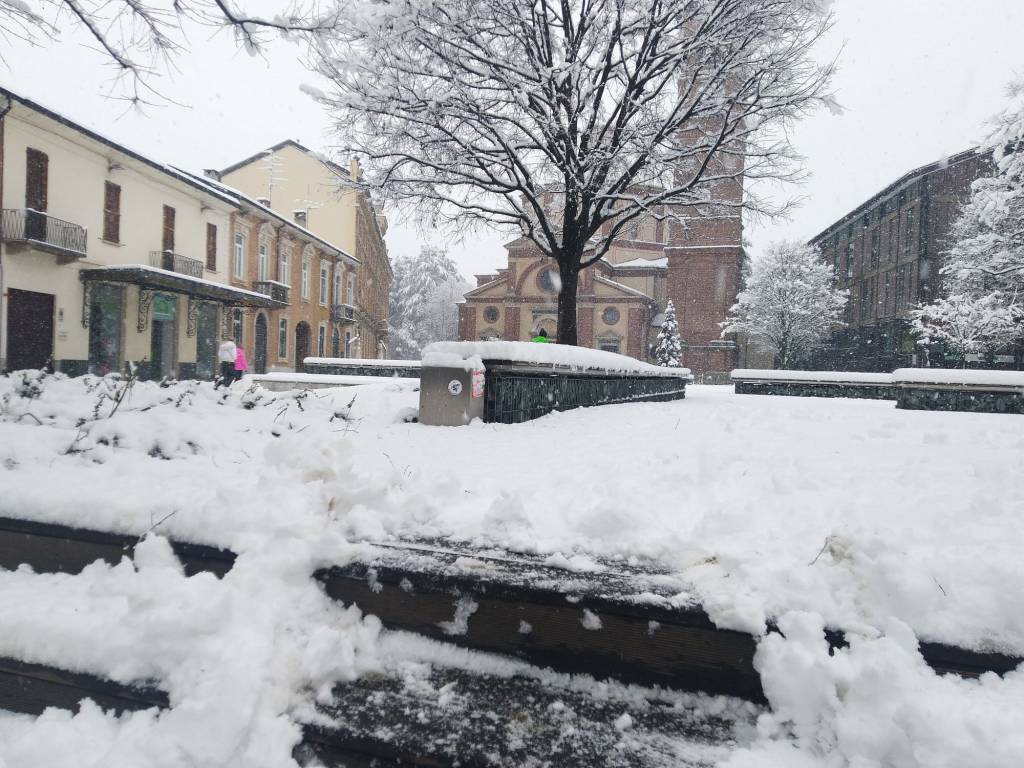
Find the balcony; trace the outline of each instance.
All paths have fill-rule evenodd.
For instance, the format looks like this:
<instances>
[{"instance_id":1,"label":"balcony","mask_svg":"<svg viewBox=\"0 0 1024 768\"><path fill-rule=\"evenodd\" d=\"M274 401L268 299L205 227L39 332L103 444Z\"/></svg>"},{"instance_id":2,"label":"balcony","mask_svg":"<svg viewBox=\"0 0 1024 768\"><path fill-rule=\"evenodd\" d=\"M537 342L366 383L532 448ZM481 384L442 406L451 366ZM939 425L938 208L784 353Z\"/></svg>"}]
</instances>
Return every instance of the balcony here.
<instances>
[{"instance_id":1,"label":"balcony","mask_svg":"<svg viewBox=\"0 0 1024 768\"><path fill-rule=\"evenodd\" d=\"M335 304L331 306L330 314L332 322L341 323L354 323L356 320L356 311L354 306L347 304Z\"/></svg>"},{"instance_id":2,"label":"balcony","mask_svg":"<svg viewBox=\"0 0 1024 768\"><path fill-rule=\"evenodd\" d=\"M289 286L277 281L269 280L264 281L253 281L253 288L256 292L261 293L276 301L287 304L289 300Z\"/></svg>"},{"instance_id":3,"label":"balcony","mask_svg":"<svg viewBox=\"0 0 1024 768\"><path fill-rule=\"evenodd\" d=\"M0 241L15 244L22 244L29 247L55 254L59 263L64 264L85 257L87 246L87 230L82 226L61 220L44 213L29 209L4 209L0 214Z\"/></svg>"},{"instance_id":4,"label":"balcony","mask_svg":"<svg viewBox=\"0 0 1024 768\"><path fill-rule=\"evenodd\" d=\"M204 265L202 261L183 256L170 251L156 251L150 253L150 265L168 271L199 278L203 277Z\"/></svg>"}]
</instances>

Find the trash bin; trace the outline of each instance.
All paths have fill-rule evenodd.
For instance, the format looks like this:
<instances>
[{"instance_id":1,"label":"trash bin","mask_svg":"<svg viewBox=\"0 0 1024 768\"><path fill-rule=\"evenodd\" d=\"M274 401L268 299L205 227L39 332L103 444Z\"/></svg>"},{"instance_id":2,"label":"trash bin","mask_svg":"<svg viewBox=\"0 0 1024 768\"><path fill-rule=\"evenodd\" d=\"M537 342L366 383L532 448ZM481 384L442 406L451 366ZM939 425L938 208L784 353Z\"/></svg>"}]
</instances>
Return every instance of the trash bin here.
<instances>
[{"instance_id":1,"label":"trash bin","mask_svg":"<svg viewBox=\"0 0 1024 768\"><path fill-rule=\"evenodd\" d=\"M459 426L467 424L474 418L484 418L484 369L467 370L463 368L445 367L425 367L421 370L420 381L420 397L419 422L426 425L447 426Z\"/></svg>"}]
</instances>

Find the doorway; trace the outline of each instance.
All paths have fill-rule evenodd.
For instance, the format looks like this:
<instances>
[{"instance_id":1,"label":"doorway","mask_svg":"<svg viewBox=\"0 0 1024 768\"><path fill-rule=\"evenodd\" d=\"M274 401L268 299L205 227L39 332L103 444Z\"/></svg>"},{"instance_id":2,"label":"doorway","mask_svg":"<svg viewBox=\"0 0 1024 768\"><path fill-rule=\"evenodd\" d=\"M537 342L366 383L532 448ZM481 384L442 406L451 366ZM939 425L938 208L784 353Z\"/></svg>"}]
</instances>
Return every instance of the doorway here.
<instances>
[{"instance_id":1,"label":"doorway","mask_svg":"<svg viewBox=\"0 0 1024 768\"><path fill-rule=\"evenodd\" d=\"M8 316L7 339L7 369L11 371L30 368L40 369L52 364L54 348L54 295L14 289L9 289L7 310Z\"/></svg>"},{"instance_id":2,"label":"doorway","mask_svg":"<svg viewBox=\"0 0 1024 768\"><path fill-rule=\"evenodd\" d=\"M305 372L304 359L310 355L310 327L308 323L304 321L297 324L295 332L295 368L296 372Z\"/></svg>"},{"instance_id":3,"label":"doorway","mask_svg":"<svg viewBox=\"0 0 1024 768\"><path fill-rule=\"evenodd\" d=\"M262 312L257 314L255 322L254 355L254 365L255 373L260 374L265 374L267 367L267 322L266 315Z\"/></svg>"},{"instance_id":4,"label":"doorway","mask_svg":"<svg viewBox=\"0 0 1024 768\"><path fill-rule=\"evenodd\" d=\"M151 343L151 363L150 374L152 379L173 378L176 361L176 317L177 302L175 297L159 294L154 297L152 302Z\"/></svg>"},{"instance_id":5,"label":"doorway","mask_svg":"<svg viewBox=\"0 0 1024 768\"><path fill-rule=\"evenodd\" d=\"M213 379L216 372L217 341L218 327L218 312L216 306L204 303L198 307L196 323L197 345L196 370L196 377L200 379Z\"/></svg>"},{"instance_id":6,"label":"doorway","mask_svg":"<svg viewBox=\"0 0 1024 768\"><path fill-rule=\"evenodd\" d=\"M114 285L98 284L93 287L90 297L89 318L89 373L103 375L120 370L121 338L123 303L123 288Z\"/></svg>"}]
</instances>

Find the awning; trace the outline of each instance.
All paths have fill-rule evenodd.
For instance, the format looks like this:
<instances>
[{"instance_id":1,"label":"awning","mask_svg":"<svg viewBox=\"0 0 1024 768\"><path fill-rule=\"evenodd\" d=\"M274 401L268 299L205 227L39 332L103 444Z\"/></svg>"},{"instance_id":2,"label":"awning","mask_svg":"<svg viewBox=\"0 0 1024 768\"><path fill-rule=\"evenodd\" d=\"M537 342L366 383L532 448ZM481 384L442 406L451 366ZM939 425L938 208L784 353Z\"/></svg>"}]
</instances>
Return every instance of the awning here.
<instances>
[{"instance_id":1,"label":"awning","mask_svg":"<svg viewBox=\"0 0 1024 768\"><path fill-rule=\"evenodd\" d=\"M274 309L287 307L287 303L275 300L265 294L145 265L122 265L80 270L80 279L84 282L126 283L136 285L143 289L181 294L202 300L206 300L234 306Z\"/></svg>"}]
</instances>

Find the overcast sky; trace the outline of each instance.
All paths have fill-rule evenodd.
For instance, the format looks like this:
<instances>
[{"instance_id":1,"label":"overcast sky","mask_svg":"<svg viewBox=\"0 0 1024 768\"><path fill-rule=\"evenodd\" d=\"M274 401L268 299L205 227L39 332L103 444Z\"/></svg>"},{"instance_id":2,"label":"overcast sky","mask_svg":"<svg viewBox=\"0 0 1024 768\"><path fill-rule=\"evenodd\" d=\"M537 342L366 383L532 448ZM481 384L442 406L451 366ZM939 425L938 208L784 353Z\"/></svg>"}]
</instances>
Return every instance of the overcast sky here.
<instances>
[{"instance_id":1,"label":"overcast sky","mask_svg":"<svg viewBox=\"0 0 1024 768\"><path fill-rule=\"evenodd\" d=\"M755 257L770 241L784 237L806 240L906 171L971 146L983 136L985 120L1002 107L1005 83L1016 73L1024 73L1024 53L1019 39L1024 26L1024 3L1019 0L835 0L836 26L819 53L822 58L840 57L840 71L835 84L843 115L821 113L797 125L792 136L811 176L807 184L782 192L805 200L788 221L750 223L745 231ZM331 119L298 86L316 81L299 62L295 47L276 43L265 59L237 52L228 33L192 32L192 52L178 59L178 72L165 75L158 86L168 103L137 113L101 95L109 90L110 71L101 65L101 56L67 31L61 43L34 50L8 40L0 68L1 84L154 158L191 169L220 168L289 137L317 150L331 151ZM484 233L448 247L468 276L504 265L503 234ZM418 231L392 214L388 243L392 257L417 251L421 242L445 244L444 233Z\"/></svg>"}]
</instances>

